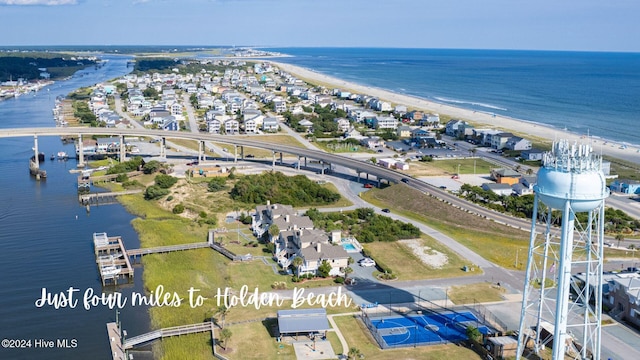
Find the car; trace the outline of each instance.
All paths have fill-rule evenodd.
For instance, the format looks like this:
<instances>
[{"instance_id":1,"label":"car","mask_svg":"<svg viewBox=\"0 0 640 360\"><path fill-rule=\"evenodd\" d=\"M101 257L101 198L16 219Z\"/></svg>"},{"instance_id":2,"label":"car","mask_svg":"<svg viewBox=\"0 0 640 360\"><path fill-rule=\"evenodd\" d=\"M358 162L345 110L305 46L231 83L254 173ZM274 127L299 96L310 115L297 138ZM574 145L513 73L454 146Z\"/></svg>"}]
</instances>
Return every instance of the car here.
<instances>
[{"instance_id":1,"label":"car","mask_svg":"<svg viewBox=\"0 0 640 360\"><path fill-rule=\"evenodd\" d=\"M247 157L245 158L255 158L255 155L251 154L249 154L245 156Z\"/></svg>"},{"instance_id":2,"label":"car","mask_svg":"<svg viewBox=\"0 0 640 360\"><path fill-rule=\"evenodd\" d=\"M390 209L386 208L385 208L381 210L382 212L386 213L390 213Z\"/></svg>"},{"instance_id":3,"label":"car","mask_svg":"<svg viewBox=\"0 0 640 360\"><path fill-rule=\"evenodd\" d=\"M409 179L405 178L401 179L401 181L405 183L409 183Z\"/></svg>"},{"instance_id":4,"label":"car","mask_svg":"<svg viewBox=\"0 0 640 360\"><path fill-rule=\"evenodd\" d=\"M459 176L458 175L454 175L450 178L455 179L459 179Z\"/></svg>"},{"instance_id":5,"label":"car","mask_svg":"<svg viewBox=\"0 0 640 360\"><path fill-rule=\"evenodd\" d=\"M365 258L359 261L359 265L363 267L371 267L376 266L376 265L375 261L369 258Z\"/></svg>"},{"instance_id":6,"label":"car","mask_svg":"<svg viewBox=\"0 0 640 360\"><path fill-rule=\"evenodd\" d=\"M363 187L366 188L373 188L373 185L369 183L366 184L365 183Z\"/></svg>"},{"instance_id":7,"label":"car","mask_svg":"<svg viewBox=\"0 0 640 360\"><path fill-rule=\"evenodd\" d=\"M382 149L378 149L377 152L379 153L383 153L383 150Z\"/></svg>"},{"instance_id":8,"label":"car","mask_svg":"<svg viewBox=\"0 0 640 360\"><path fill-rule=\"evenodd\" d=\"M447 187L443 185L438 187L441 189L446 190L447 188Z\"/></svg>"}]
</instances>

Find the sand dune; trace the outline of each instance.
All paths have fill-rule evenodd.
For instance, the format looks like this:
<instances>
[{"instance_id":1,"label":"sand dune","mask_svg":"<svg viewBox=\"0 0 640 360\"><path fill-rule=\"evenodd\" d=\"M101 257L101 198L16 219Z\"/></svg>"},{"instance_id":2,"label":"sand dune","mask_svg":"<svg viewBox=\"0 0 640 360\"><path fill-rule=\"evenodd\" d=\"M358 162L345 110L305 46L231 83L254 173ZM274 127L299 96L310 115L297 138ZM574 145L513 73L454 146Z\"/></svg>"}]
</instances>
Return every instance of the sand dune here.
<instances>
[{"instance_id":1,"label":"sand dune","mask_svg":"<svg viewBox=\"0 0 640 360\"><path fill-rule=\"evenodd\" d=\"M394 93L383 89L361 85L326 75L294 65L270 61L275 65L287 72L310 82L325 83L337 88L350 89L358 93L374 96L396 104L401 104L414 109L419 109L473 122L484 125L488 128L497 128L515 132L552 141L556 139L566 139L570 141L589 142L585 134L576 134L544 125L478 111L468 110L445 104L437 103L416 97ZM640 164L640 149L629 147L625 149L620 148L622 144L601 139L591 139L595 152L612 157Z\"/></svg>"}]
</instances>

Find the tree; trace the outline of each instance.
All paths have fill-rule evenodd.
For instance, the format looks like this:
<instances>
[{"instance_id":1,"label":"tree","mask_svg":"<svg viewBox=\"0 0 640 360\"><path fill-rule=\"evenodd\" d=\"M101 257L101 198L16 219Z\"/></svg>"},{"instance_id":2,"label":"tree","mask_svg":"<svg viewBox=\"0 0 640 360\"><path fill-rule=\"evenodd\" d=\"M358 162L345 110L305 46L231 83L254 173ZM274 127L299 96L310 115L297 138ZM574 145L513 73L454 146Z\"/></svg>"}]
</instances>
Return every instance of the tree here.
<instances>
[{"instance_id":1,"label":"tree","mask_svg":"<svg viewBox=\"0 0 640 360\"><path fill-rule=\"evenodd\" d=\"M330 263L325 260L323 260L317 271L319 276L323 278L324 278L328 277L331 270L332 269Z\"/></svg>"},{"instance_id":2,"label":"tree","mask_svg":"<svg viewBox=\"0 0 640 360\"><path fill-rule=\"evenodd\" d=\"M218 307L215 314L220 316L221 321L220 322L220 326L223 330L224 329L225 323L225 319L230 309L225 306L226 305L222 305Z\"/></svg>"},{"instance_id":3,"label":"tree","mask_svg":"<svg viewBox=\"0 0 640 360\"><path fill-rule=\"evenodd\" d=\"M482 333L476 327L472 326L467 326L466 330L466 334L471 341L478 342L480 341L482 337Z\"/></svg>"},{"instance_id":4,"label":"tree","mask_svg":"<svg viewBox=\"0 0 640 360\"><path fill-rule=\"evenodd\" d=\"M272 224L269 226L269 230L268 230L270 237L271 241L274 238L278 237L280 233L280 230L278 226L274 224Z\"/></svg>"},{"instance_id":5,"label":"tree","mask_svg":"<svg viewBox=\"0 0 640 360\"><path fill-rule=\"evenodd\" d=\"M154 179L156 185L161 188L166 189L167 189L174 185L178 180L178 179L172 176L163 174L158 174Z\"/></svg>"},{"instance_id":6,"label":"tree","mask_svg":"<svg viewBox=\"0 0 640 360\"><path fill-rule=\"evenodd\" d=\"M292 265L296 270L296 274L299 274L299 268L304 262L303 258L298 256L296 256L292 261Z\"/></svg>"},{"instance_id":7,"label":"tree","mask_svg":"<svg viewBox=\"0 0 640 360\"><path fill-rule=\"evenodd\" d=\"M232 332L227 328L223 328L220 332L219 341L224 350L226 350L226 345L227 343L230 339L232 335Z\"/></svg>"},{"instance_id":8,"label":"tree","mask_svg":"<svg viewBox=\"0 0 640 360\"><path fill-rule=\"evenodd\" d=\"M373 157L371 157L370 160L372 164L377 164L377 158Z\"/></svg>"},{"instance_id":9,"label":"tree","mask_svg":"<svg viewBox=\"0 0 640 360\"><path fill-rule=\"evenodd\" d=\"M217 192L223 190L225 187L226 181L226 177L214 177L209 181L208 186L208 191L211 192Z\"/></svg>"},{"instance_id":10,"label":"tree","mask_svg":"<svg viewBox=\"0 0 640 360\"><path fill-rule=\"evenodd\" d=\"M615 237L616 241L617 239L618 245L616 246L620 247L620 243L625 240L624 235L622 234L617 234Z\"/></svg>"},{"instance_id":11,"label":"tree","mask_svg":"<svg viewBox=\"0 0 640 360\"><path fill-rule=\"evenodd\" d=\"M142 171L146 174L151 174L159 170L162 166L162 164L156 160L152 160L144 164L143 167Z\"/></svg>"},{"instance_id":12,"label":"tree","mask_svg":"<svg viewBox=\"0 0 640 360\"><path fill-rule=\"evenodd\" d=\"M346 278L347 280L349 274L353 272L353 269L350 267L346 267L345 269L344 267L345 280L346 282Z\"/></svg>"},{"instance_id":13,"label":"tree","mask_svg":"<svg viewBox=\"0 0 640 360\"><path fill-rule=\"evenodd\" d=\"M364 356L359 349L355 348L356 347L352 347L349 349L348 356L349 360L362 359L364 358Z\"/></svg>"}]
</instances>

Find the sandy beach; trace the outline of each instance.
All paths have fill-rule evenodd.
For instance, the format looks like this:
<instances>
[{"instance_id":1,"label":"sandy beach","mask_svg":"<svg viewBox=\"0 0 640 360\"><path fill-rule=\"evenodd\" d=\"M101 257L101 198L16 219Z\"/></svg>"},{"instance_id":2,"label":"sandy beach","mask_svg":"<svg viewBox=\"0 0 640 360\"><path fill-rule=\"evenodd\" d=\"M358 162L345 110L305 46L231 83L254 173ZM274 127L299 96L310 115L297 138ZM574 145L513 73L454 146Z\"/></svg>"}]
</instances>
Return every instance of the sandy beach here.
<instances>
[{"instance_id":1,"label":"sandy beach","mask_svg":"<svg viewBox=\"0 0 640 360\"><path fill-rule=\"evenodd\" d=\"M394 93L383 89L361 85L326 75L297 66L273 61L268 61L287 72L311 82L325 83L338 88L350 89L359 93L374 96L392 103L406 106L411 109L418 109L443 115L447 115L458 119L467 120L477 124L482 124L481 127L502 129L508 131L513 131L523 135L545 139L552 141L556 139L566 139L572 142L576 141L585 143L589 141L586 134L576 134L548 126L489 113L474 111L434 102L412 96ZM612 157L635 163L640 165L640 149L630 146L625 149L620 148L622 144L603 138L592 138L591 141L595 152Z\"/></svg>"}]
</instances>

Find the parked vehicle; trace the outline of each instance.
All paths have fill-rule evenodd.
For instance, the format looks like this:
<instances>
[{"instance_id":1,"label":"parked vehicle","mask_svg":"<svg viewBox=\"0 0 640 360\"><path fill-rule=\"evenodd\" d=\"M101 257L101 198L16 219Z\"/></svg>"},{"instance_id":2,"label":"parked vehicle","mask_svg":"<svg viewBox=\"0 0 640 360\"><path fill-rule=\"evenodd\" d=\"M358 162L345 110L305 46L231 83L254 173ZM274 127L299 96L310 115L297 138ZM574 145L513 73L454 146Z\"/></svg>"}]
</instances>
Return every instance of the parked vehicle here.
<instances>
[{"instance_id":1,"label":"parked vehicle","mask_svg":"<svg viewBox=\"0 0 640 360\"><path fill-rule=\"evenodd\" d=\"M359 261L360 266L365 267L372 267L376 265L375 261L369 258L365 258Z\"/></svg>"}]
</instances>

